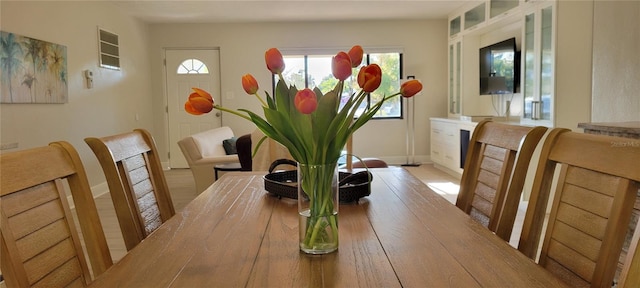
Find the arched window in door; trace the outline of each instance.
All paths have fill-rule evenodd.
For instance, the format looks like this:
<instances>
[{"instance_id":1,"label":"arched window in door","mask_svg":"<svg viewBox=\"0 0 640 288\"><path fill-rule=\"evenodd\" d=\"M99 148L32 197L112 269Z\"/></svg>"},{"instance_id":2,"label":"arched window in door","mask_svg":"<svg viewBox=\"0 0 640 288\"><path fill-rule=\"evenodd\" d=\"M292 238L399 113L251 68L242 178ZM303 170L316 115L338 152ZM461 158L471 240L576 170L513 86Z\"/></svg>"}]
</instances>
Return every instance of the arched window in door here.
<instances>
[{"instance_id":1,"label":"arched window in door","mask_svg":"<svg viewBox=\"0 0 640 288\"><path fill-rule=\"evenodd\" d=\"M197 59L188 59L184 61L178 66L177 70L177 74L209 74L209 71L207 66L201 61Z\"/></svg>"}]
</instances>

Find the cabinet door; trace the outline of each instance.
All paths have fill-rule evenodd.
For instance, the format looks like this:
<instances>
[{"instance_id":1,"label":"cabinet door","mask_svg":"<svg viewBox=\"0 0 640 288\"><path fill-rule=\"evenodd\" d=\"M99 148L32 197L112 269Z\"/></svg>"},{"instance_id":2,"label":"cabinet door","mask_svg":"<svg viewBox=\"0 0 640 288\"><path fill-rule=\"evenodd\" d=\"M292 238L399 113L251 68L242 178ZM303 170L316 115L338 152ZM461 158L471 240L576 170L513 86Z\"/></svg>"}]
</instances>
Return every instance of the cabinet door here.
<instances>
[{"instance_id":1,"label":"cabinet door","mask_svg":"<svg viewBox=\"0 0 640 288\"><path fill-rule=\"evenodd\" d=\"M555 84L554 81L554 55L555 57L554 44L555 39L553 21L554 17L553 5L542 3L547 5L541 5L526 13L524 17L523 42L523 104L523 122L535 122L540 125L553 126L553 111Z\"/></svg>"},{"instance_id":2,"label":"cabinet door","mask_svg":"<svg viewBox=\"0 0 640 288\"><path fill-rule=\"evenodd\" d=\"M535 30L536 20L535 13L526 14L524 21L525 25L524 30L522 50L523 64L523 83L524 81L523 90L524 103L523 112L523 118L528 119L532 119L532 103L536 98L536 94L535 90L537 79L535 60L536 59Z\"/></svg>"},{"instance_id":3,"label":"cabinet door","mask_svg":"<svg viewBox=\"0 0 640 288\"><path fill-rule=\"evenodd\" d=\"M519 5L520 0L490 0L490 6L489 10L490 18L493 18L504 14L508 14L509 11Z\"/></svg>"},{"instance_id":4,"label":"cabinet door","mask_svg":"<svg viewBox=\"0 0 640 288\"><path fill-rule=\"evenodd\" d=\"M554 81L554 53L553 18L553 6L547 6L541 10L541 35L540 74L540 102L535 120L545 120L552 121L553 101L555 88Z\"/></svg>"},{"instance_id":5,"label":"cabinet door","mask_svg":"<svg viewBox=\"0 0 640 288\"><path fill-rule=\"evenodd\" d=\"M461 16L458 16L450 20L449 25L449 36L452 37L459 33L461 30L462 23L461 22Z\"/></svg>"},{"instance_id":6,"label":"cabinet door","mask_svg":"<svg viewBox=\"0 0 640 288\"><path fill-rule=\"evenodd\" d=\"M461 105L460 101L461 93L461 41L456 41L449 44L449 91L448 95L449 101L449 115L459 115Z\"/></svg>"},{"instance_id":7,"label":"cabinet door","mask_svg":"<svg viewBox=\"0 0 640 288\"><path fill-rule=\"evenodd\" d=\"M485 21L486 11L485 12L486 3L483 3L464 13L464 29L466 30L471 28L484 22Z\"/></svg>"}]
</instances>

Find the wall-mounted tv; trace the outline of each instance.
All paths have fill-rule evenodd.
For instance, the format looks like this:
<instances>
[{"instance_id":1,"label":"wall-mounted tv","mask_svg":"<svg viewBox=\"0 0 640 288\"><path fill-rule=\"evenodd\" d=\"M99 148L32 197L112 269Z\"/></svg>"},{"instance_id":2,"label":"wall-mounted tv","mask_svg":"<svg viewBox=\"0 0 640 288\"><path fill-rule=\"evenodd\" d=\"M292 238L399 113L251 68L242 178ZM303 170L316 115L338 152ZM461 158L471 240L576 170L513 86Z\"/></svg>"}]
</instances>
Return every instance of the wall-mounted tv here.
<instances>
[{"instance_id":1,"label":"wall-mounted tv","mask_svg":"<svg viewBox=\"0 0 640 288\"><path fill-rule=\"evenodd\" d=\"M481 48L479 52L480 86L480 95L511 94L516 93L519 86L519 67L520 57L519 53L516 49L516 42L514 37L500 42Z\"/></svg>"}]
</instances>

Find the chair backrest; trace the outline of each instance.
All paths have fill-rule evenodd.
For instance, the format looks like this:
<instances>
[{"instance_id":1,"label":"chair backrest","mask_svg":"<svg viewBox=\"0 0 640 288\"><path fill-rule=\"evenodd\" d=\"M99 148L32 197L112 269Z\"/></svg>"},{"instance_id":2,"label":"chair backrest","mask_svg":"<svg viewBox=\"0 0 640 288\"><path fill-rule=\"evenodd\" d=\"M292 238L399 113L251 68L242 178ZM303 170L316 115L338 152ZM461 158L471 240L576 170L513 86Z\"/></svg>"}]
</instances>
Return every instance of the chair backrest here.
<instances>
[{"instance_id":1,"label":"chair backrest","mask_svg":"<svg viewBox=\"0 0 640 288\"><path fill-rule=\"evenodd\" d=\"M519 250L534 260L537 254L549 198L553 194L553 201L538 263L574 286L611 287L616 272L618 260L630 220L638 188L636 181L640 181L640 145L627 145L630 139L607 136L578 133L565 129L554 129L548 135L543 146L520 239ZM551 193L552 185L556 189ZM631 285L626 287L639 287Z\"/></svg>"},{"instance_id":2,"label":"chair backrest","mask_svg":"<svg viewBox=\"0 0 640 288\"><path fill-rule=\"evenodd\" d=\"M236 142L236 150L237 148L239 163L240 161L242 171L252 171L252 152L253 154L252 147L251 134L246 134L239 137Z\"/></svg>"},{"instance_id":3,"label":"chair backrest","mask_svg":"<svg viewBox=\"0 0 640 288\"><path fill-rule=\"evenodd\" d=\"M9 153L0 154L0 199L1 212L0 241L1 269L8 287L28 287L33 286L50 287L87 286L91 281L91 276L73 216L67 200L67 186L73 198L84 241L94 275L99 275L113 264L84 168L78 154L71 144L64 142L55 142L47 146Z\"/></svg>"},{"instance_id":4,"label":"chair backrest","mask_svg":"<svg viewBox=\"0 0 640 288\"><path fill-rule=\"evenodd\" d=\"M636 219L636 225L634 229L635 233L633 235L628 248L627 254L624 260L623 266L621 271L618 283L619 287L640 287L640 219ZM640 209L640 207L636 207L636 209Z\"/></svg>"},{"instance_id":5,"label":"chair backrest","mask_svg":"<svg viewBox=\"0 0 640 288\"><path fill-rule=\"evenodd\" d=\"M531 156L540 140L548 128L543 127L529 127L505 124L488 121L482 121L476 126L469 144L458 196L456 206L506 241L509 241L514 224Z\"/></svg>"},{"instance_id":6,"label":"chair backrest","mask_svg":"<svg viewBox=\"0 0 640 288\"><path fill-rule=\"evenodd\" d=\"M99 138L86 138L85 141L93 151L101 165L106 178L127 250L130 250L176 213L173 204L154 140L150 133L142 129L137 129L132 132Z\"/></svg>"}]
</instances>

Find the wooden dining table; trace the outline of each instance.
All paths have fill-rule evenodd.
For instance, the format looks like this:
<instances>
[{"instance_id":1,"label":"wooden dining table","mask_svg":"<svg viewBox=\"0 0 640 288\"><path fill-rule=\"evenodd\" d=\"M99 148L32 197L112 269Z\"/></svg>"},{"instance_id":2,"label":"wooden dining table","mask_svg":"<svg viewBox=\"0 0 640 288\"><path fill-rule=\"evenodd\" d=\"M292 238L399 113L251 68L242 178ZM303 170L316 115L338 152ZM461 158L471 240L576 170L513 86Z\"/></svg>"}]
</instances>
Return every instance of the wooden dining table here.
<instances>
[{"instance_id":1,"label":"wooden dining table","mask_svg":"<svg viewBox=\"0 0 640 288\"><path fill-rule=\"evenodd\" d=\"M339 209L339 250L325 255L307 255L299 251L297 200L275 197L264 189L264 173L248 172L229 172L222 177L116 263L92 283L91 287L546 287L565 287L564 283L464 213L402 167L372 169L371 195L361 199L358 203L340 204Z\"/></svg>"}]
</instances>

